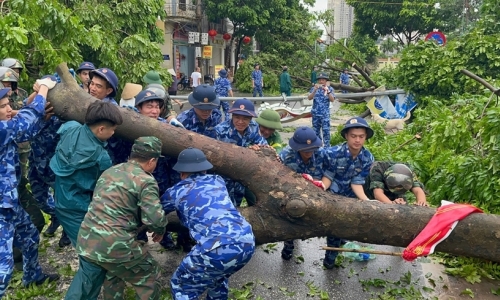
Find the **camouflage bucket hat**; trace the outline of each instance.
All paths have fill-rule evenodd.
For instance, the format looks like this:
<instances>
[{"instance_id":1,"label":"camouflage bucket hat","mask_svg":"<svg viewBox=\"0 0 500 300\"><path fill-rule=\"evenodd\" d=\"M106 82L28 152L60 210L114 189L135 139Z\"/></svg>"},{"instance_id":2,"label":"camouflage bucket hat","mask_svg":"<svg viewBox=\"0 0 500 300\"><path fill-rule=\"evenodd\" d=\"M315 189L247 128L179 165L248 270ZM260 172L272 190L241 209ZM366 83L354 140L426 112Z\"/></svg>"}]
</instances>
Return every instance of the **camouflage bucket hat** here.
<instances>
[{"instance_id":1,"label":"camouflage bucket hat","mask_svg":"<svg viewBox=\"0 0 500 300\"><path fill-rule=\"evenodd\" d=\"M157 137L151 136L146 136L144 137L140 137L135 140L131 152L143 157L148 158L157 158L162 157L161 153L162 147L162 143Z\"/></svg>"},{"instance_id":2,"label":"camouflage bucket hat","mask_svg":"<svg viewBox=\"0 0 500 300\"><path fill-rule=\"evenodd\" d=\"M387 186L392 193L399 194L403 194L409 190L413 187L413 174L409 167L403 164L395 164L388 168L384 173L384 180Z\"/></svg>"}]
</instances>

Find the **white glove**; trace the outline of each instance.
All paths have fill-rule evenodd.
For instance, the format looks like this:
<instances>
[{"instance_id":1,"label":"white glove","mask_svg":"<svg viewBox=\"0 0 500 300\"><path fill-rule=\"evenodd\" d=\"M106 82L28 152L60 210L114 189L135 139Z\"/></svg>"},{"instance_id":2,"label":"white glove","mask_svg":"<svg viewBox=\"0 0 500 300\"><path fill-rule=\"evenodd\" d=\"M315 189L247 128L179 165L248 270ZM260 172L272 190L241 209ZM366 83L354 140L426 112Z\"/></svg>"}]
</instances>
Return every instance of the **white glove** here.
<instances>
[{"instance_id":1,"label":"white glove","mask_svg":"<svg viewBox=\"0 0 500 300\"><path fill-rule=\"evenodd\" d=\"M49 90L53 88L54 88L57 83L57 80L50 77L53 77L51 76L44 77L46 78L36 80L36 81L39 85L43 85L47 87Z\"/></svg>"},{"instance_id":2,"label":"white glove","mask_svg":"<svg viewBox=\"0 0 500 300\"><path fill-rule=\"evenodd\" d=\"M185 129L185 128L182 123L177 120L176 118L172 118L169 122L169 124L177 127Z\"/></svg>"}]
</instances>

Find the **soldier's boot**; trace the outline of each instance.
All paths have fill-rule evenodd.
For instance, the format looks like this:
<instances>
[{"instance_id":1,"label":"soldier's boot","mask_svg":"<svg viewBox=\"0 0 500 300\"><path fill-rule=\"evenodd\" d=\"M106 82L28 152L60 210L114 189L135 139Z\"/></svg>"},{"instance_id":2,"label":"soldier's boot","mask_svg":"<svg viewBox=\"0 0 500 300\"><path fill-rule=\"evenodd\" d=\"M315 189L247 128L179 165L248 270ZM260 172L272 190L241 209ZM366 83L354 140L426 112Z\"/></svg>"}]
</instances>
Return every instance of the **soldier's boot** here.
<instances>
[{"instance_id":1,"label":"soldier's boot","mask_svg":"<svg viewBox=\"0 0 500 300\"><path fill-rule=\"evenodd\" d=\"M327 250L325 253L325 257L323 261L323 266L327 269L331 269L335 267L335 261L337 257L339 252L335 251ZM327 246L336 248L340 247L341 239L334 237L329 236L328 238L327 236Z\"/></svg>"},{"instance_id":2,"label":"soldier's boot","mask_svg":"<svg viewBox=\"0 0 500 300\"><path fill-rule=\"evenodd\" d=\"M58 243L59 247L62 248L66 247L67 246L71 245L71 242L69 238L65 232L64 229L61 236L61 237Z\"/></svg>"},{"instance_id":3,"label":"soldier's boot","mask_svg":"<svg viewBox=\"0 0 500 300\"><path fill-rule=\"evenodd\" d=\"M56 216L52 216L51 218L51 222L48 227L43 234L44 236L49 237L54 237L55 233L59 227L60 225L60 223Z\"/></svg>"},{"instance_id":4,"label":"soldier's boot","mask_svg":"<svg viewBox=\"0 0 500 300\"><path fill-rule=\"evenodd\" d=\"M176 246L172 238L171 232L165 232L165 233L162 240L161 240L159 244L165 249L168 250L172 250L176 248Z\"/></svg>"},{"instance_id":5,"label":"soldier's boot","mask_svg":"<svg viewBox=\"0 0 500 300\"><path fill-rule=\"evenodd\" d=\"M38 286L43 284L46 282L50 283L58 280L61 277L57 274L44 274L46 273L42 274L42 278L36 281L30 283L25 286L27 287L33 285L34 285Z\"/></svg>"},{"instance_id":6,"label":"soldier's boot","mask_svg":"<svg viewBox=\"0 0 500 300\"><path fill-rule=\"evenodd\" d=\"M284 242L284 246L282 250L281 255L282 259L286 260L290 260L293 256L294 246L294 240L289 240Z\"/></svg>"}]
</instances>

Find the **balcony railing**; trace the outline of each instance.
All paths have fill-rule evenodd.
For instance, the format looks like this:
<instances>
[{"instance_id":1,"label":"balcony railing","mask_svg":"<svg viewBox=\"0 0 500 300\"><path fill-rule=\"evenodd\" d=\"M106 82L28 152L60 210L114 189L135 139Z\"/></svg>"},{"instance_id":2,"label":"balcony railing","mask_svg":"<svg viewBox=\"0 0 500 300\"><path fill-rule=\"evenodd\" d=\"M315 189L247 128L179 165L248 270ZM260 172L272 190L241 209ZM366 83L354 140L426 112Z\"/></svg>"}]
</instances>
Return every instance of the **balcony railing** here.
<instances>
[{"instance_id":1,"label":"balcony railing","mask_svg":"<svg viewBox=\"0 0 500 300\"><path fill-rule=\"evenodd\" d=\"M187 4L188 1L191 2L190 0L179 0L177 1L167 1L164 6L165 11L168 17L192 19L196 19L196 5L191 4Z\"/></svg>"}]
</instances>

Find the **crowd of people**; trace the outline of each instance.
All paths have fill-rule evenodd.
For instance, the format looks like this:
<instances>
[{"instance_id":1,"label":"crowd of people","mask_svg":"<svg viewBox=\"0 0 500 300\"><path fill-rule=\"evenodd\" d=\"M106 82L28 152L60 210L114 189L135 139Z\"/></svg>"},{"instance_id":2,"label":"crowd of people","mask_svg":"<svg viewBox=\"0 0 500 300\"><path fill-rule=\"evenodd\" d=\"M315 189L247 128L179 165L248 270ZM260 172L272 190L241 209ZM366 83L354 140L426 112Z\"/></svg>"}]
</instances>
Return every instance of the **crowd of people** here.
<instances>
[{"instance_id":1,"label":"crowd of people","mask_svg":"<svg viewBox=\"0 0 500 300\"><path fill-rule=\"evenodd\" d=\"M237 210L245 198L249 206L256 203L255 195L241 183L212 171L212 165L200 149L187 148L176 157L162 156L162 142L154 136L142 136L131 143L118 137L113 133L125 121L116 99L119 81L112 69L96 68L92 62L82 62L75 73L81 87L98 100L88 106L83 125L75 121L63 121L53 114L47 99L47 92L56 86L58 78L49 75L36 80L31 96L17 86L23 65L15 59L5 59L0 70L0 131L2 163L0 167L3 196L0 212L0 229L4 238L0 240L0 298L4 296L12 275L15 258L13 246L19 248L22 254L24 286L59 280L59 275L43 273L38 261L39 235L45 224L40 209L52 219L44 234L50 237L62 226L59 247L73 246L79 257L79 268L66 294L66 299L96 299L102 290L105 299L122 299L126 283L132 284L139 299L159 299L160 267L143 244L151 239L167 249L182 248L187 254L170 279L173 299L197 299L207 290L207 299L228 299L228 278L249 262L256 248L251 226ZM321 72L308 97L313 100L313 128L299 127L285 148L279 132L282 128L279 113L267 109L257 115L253 102L245 98L234 101L231 106L218 98L233 94L225 70L221 70L215 87L199 83L188 97L191 108L175 116L158 72L151 71L144 75L144 86L128 82L121 95L121 105L137 114L227 143L256 150L271 146L283 164L324 190L339 195L366 200L405 204L407 191L414 192L418 205L427 205L423 187L408 165L390 162L376 162L364 143L375 134L366 121L358 117L349 119L340 133L346 142L330 147L328 103L335 100L333 88L323 84L329 77ZM184 227L178 234L177 244L166 230L167 214L175 211ZM327 251L322 264L328 269L334 268L337 252ZM288 261L293 255L294 241L286 241L281 257ZM256 75L252 74L255 91L262 94L263 80L256 65ZM327 237L328 246L339 247L343 241L337 237Z\"/></svg>"}]
</instances>

